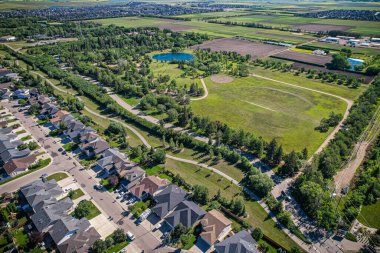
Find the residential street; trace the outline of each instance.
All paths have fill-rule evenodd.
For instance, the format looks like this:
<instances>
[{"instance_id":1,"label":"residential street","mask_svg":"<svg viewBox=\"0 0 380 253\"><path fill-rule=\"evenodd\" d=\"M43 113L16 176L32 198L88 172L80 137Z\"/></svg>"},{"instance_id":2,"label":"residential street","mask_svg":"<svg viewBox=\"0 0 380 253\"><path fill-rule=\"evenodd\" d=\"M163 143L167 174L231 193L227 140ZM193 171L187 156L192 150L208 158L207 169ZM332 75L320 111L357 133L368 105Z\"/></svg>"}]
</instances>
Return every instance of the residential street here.
<instances>
[{"instance_id":1,"label":"residential street","mask_svg":"<svg viewBox=\"0 0 380 253\"><path fill-rule=\"evenodd\" d=\"M36 180L44 173L52 174L59 171L65 171L71 174L77 181L87 194L89 194L107 217L111 216L118 227L123 228L125 232L130 230L137 238L131 243L132 247L149 252L158 247L162 243L152 233L141 226L136 226L132 220L124 216L126 210L126 206L121 206L116 200L112 194L106 191L101 191L95 190L94 186L97 182L87 171L83 169L81 165L72 158L70 158L71 154L63 155L57 150L63 147L51 137L46 137L47 132L44 132L43 127L37 125L33 118L29 116L25 116L23 112L18 112L17 108L12 107L15 103L2 102L2 104L10 110L21 122L26 129L38 140L39 144L45 148L53 158L53 163L47 167L19 178L8 183L0 186L0 193L17 191L20 187Z\"/></svg>"}]
</instances>

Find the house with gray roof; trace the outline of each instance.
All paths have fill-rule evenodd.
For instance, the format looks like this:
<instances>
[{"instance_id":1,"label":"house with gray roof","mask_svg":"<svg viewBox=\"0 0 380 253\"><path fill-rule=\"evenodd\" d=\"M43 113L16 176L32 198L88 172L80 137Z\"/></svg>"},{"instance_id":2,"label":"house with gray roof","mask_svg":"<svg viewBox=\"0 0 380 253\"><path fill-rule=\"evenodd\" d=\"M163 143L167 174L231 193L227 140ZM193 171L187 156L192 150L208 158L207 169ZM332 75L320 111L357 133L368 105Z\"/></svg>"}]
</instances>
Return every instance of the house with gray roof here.
<instances>
[{"instance_id":1,"label":"house with gray roof","mask_svg":"<svg viewBox=\"0 0 380 253\"><path fill-rule=\"evenodd\" d=\"M214 245L216 253L257 253L261 252L257 249L258 245L257 242L253 239L249 231L245 230L244 230L237 233L232 236L227 238L221 242L218 243Z\"/></svg>"},{"instance_id":2,"label":"house with gray roof","mask_svg":"<svg viewBox=\"0 0 380 253\"><path fill-rule=\"evenodd\" d=\"M47 232L56 222L65 217L69 217L67 211L73 207L73 203L70 198L66 198L58 202L55 198L51 198L39 202L35 207L34 210L35 213L32 215L30 217L34 225L39 232Z\"/></svg>"},{"instance_id":3,"label":"house with gray roof","mask_svg":"<svg viewBox=\"0 0 380 253\"><path fill-rule=\"evenodd\" d=\"M184 201L187 194L186 192L176 185L171 184L173 185L170 185L160 192L153 197L154 201L157 203L152 209L151 207L152 212L156 214L160 219L162 219L179 204L183 201Z\"/></svg>"},{"instance_id":4,"label":"house with gray roof","mask_svg":"<svg viewBox=\"0 0 380 253\"><path fill-rule=\"evenodd\" d=\"M29 149L21 150L22 151L15 149L8 149L6 150L0 154L0 158L3 163L5 163L12 159L20 158L28 156L31 152Z\"/></svg>"},{"instance_id":5,"label":"house with gray roof","mask_svg":"<svg viewBox=\"0 0 380 253\"><path fill-rule=\"evenodd\" d=\"M80 150L88 157L93 157L99 155L109 149L110 147L107 141L106 141L100 137L97 138L88 143L81 143L79 146Z\"/></svg>"},{"instance_id":6,"label":"house with gray roof","mask_svg":"<svg viewBox=\"0 0 380 253\"><path fill-rule=\"evenodd\" d=\"M71 216L66 216L56 221L49 230L48 232L51 237L56 244L57 245L59 245L72 236L78 231L83 231L87 229L91 226L90 222L85 218L79 219L77 219Z\"/></svg>"},{"instance_id":7,"label":"house with gray roof","mask_svg":"<svg viewBox=\"0 0 380 253\"><path fill-rule=\"evenodd\" d=\"M126 184L124 184L124 187L129 190L131 188L137 184L146 176L145 172L142 168L138 166L128 167L131 163L124 163L121 168L117 170L117 174L120 176L125 178L126 180Z\"/></svg>"},{"instance_id":8,"label":"house with gray roof","mask_svg":"<svg viewBox=\"0 0 380 253\"><path fill-rule=\"evenodd\" d=\"M74 252L79 253L87 253L92 245L95 241L101 238L100 234L97 232L95 228L91 227L83 231L76 231L74 235L73 235L69 238L58 245L58 249L60 253L70 253Z\"/></svg>"},{"instance_id":9,"label":"house with gray roof","mask_svg":"<svg viewBox=\"0 0 380 253\"><path fill-rule=\"evenodd\" d=\"M112 174L116 172L117 169L121 168L121 167L124 163L128 162L128 159L126 155L122 153L118 150L113 148L110 148L106 150L101 154L102 158L97 161L96 166L97 166L102 170L108 174Z\"/></svg>"},{"instance_id":10,"label":"house with gray roof","mask_svg":"<svg viewBox=\"0 0 380 253\"><path fill-rule=\"evenodd\" d=\"M13 132L12 131L13 129L11 127L8 127L0 129L0 135L7 135Z\"/></svg>"},{"instance_id":11,"label":"house with gray roof","mask_svg":"<svg viewBox=\"0 0 380 253\"><path fill-rule=\"evenodd\" d=\"M53 198L57 197L63 194L63 190L62 189L57 183L54 179L46 182L44 182L40 179L20 188L20 191L30 206L30 207L34 208L39 202Z\"/></svg>"},{"instance_id":12,"label":"house with gray roof","mask_svg":"<svg viewBox=\"0 0 380 253\"><path fill-rule=\"evenodd\" d=\"M0 154L7 150L13 149L17 149L18 146L24 143L20 140L11 141L9 140L2 140L4 141L0 141Z\"/></svg>"},{"instance_id":13,"label":"house with gray roof","mask_svg":"<svg viewBox=\"0 0 380 253\"><path fill-rule=\"evenodd\" d=\"M172 229L179 224L181 224L185 227L189 229L190 228L200 219L207 213L202 209L195 203L194 202L185 200L178 204L175 208L172 213L171 213L164 219L165 221Z\"/></svg>"},{"instance_id":14,"label":"house with gray roof","mask_svg":"<svg viewBox=\"0 0 380 253\"><path fill-rule=\"evenodd\" d=\"M67 128L64 132L64 134L70 138L70 139L74 140L79 138L80 136L80 131L86 126L81 122L76 120L72 120L67 124Z\"/></svg>"}]
</instances>

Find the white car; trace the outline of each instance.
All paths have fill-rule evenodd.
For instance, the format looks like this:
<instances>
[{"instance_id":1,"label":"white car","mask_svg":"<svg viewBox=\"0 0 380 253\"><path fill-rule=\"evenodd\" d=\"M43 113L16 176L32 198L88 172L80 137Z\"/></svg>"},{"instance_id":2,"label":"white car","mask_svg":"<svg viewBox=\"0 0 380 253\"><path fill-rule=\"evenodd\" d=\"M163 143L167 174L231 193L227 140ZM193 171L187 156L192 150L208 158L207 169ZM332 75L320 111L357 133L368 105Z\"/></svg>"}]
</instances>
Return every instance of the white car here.
<instances>
[{"instance_id":1,"label":"white car","mask_svg":"<svg viewBox=\"0 0 380 253\"><path fill-rule=\"evenodd\" d=\"M135 238L134 234L132 232L128 231L127 230L126 236L127 236L129 240L133 241Z\"/></svg>"}]
</instances>

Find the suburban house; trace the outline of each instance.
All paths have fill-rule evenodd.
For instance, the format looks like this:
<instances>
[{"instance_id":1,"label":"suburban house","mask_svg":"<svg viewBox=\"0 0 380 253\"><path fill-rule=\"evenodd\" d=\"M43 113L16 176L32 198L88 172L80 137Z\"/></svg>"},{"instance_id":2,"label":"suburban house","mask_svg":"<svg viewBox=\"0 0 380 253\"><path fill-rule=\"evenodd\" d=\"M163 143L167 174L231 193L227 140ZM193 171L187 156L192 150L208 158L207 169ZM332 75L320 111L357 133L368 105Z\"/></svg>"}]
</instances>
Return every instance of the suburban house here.
<instances>
[{"instance_id":1,"label":"suburban house","mask_svg":"<svg viewBox=\"0 0 380 253\"><path fill-rule=\"evenodd\" d=\"M37 98L39 103L42 105L49 103L51 103L51 98L46 95L41 95L37 94Z\"/></svg>"},{"instance_id":2,"label":"suburban house","mask_svg":"<svg viewBox=\"0 0 380 253\"><path fill-rule=\"evenodd\" d=\"M8 162L8 161L13 159L25 157L29 155L30 154L30 150L28 149L20 150L22 151L15 149L8 149L6 150L0 154L0 158L3 163L4 164Z\"/></svg>"},{"instance_id":3,"label":"suburban house","mask_svg":"<svg viewBox=\"0 0 380 253\"><path fill-rule=\"evenodd\" d=\"M53 225L62 218L68 216L67 211L72 209L73 203L70 198L66 198L58 202L55 198L51 198L46 200L41 201L35 206L34 210L34 214L30 216L31 219L37 231L42 232L48 232Z\"/></svg>"},{"instance_id":4,"label":"suburban house","mask_svg":"<svg viewBox=\"0 0 380 253\"><path fill-rule=\"evenodd\" d=\"M93 157L99 155L109 149L110 147L107 141L106 141L100 137L99 137L87 143L81 143L79 146L80 150L88 157Z\"/></svg>"},{"instance_id":5,"label":"suburban house","mask_svg":"<svg viewBox=\"0 0 380 253\"><path fill-rule=\"evenodd\" d=\"M52 116L58 112L59 110L59 109L56 104L52 103L44 103L42 106L42 108L40 112L40 114L42 114Z\"/></svg>"},{"instance_id":6,"label":"suburban house","mask_svg":"<svg viewBox=\"0 0 380 253\"><path fill-rule=\"evenodd\" d=\"M140 182L145 176L146 175L144 170L138 166L133 166L132 168L128 167L131 163L127 162L129 163L124 163L120 169L121 170L117 170L117 174L120 176L125 178L126 180L126 184L123 184L124 188L125 188L128 190Z\"/></svg>"},{"instance_id":7,"label":"suburban house","mask_svg":"<svg viewBox=\"0 0 380 253\"><path fill-rule=\"evenodd\" d=\"M10 98L12 94L12 93L7 87L3 87L1 88L0 89L0 95L1 99L10 99Z\"/></svg>"},{"instance_id":8,"label":"suburban house","mask_svg":"<svg viewBox=\"0 0 380 253\"><path fill-rule=\"evenodd\" d=\"M0 41L3 42L15 41L16 39L16 37L11 35L8 35L0 37Z\"/></svg>"},{"instance_id":9,"label":"suburban house","mask_svg":"<svg viewBox=\"0 0 380 253\"><path fill-rule=\"evenodd\" d=\"M74 120L74 117L70 115L70 113L64 110L59 110L50 120L50 121L54 127L58 129L61 121L67 124L72 120Z\"/></svg>"},{"instance_id":10,"label":"suburban house","mask_svg":"<svg viewBox=\"0 0 380 253\"><path fill-rule=\"evenodd\" d=\"M4 169L8 176L15 176L20 173L26 172L27 171L29 166L33 164L37 161L37 159L36 155L31 155L29 156L23 157L10 160L4 164Z\"/></svg>"},{"instance_id":11,"label":"suburban house","mask_svg":"<svg viewBox=\"0 0 380 253\"><path fill-rule=\"evenodd\" d=\"M13 92L13 97L17 99L25 99L29 98L29 89L18 89Z\"/></svg>"},{"instance_id":12,"label":"suburban house","mask_svg":"<svg viewBox=\"0 0 380 253\"><path fill-rule=\"evenodd\" d=\"M218 211L214 209L214 210L210 211L202 218L201 223L203 231L201 233L199 238L205 242L210 246L214 245L217 241L218 242L222 241L225 236L230 232L232 228L231 224L232 224L230 220L226 218L223 214Z\"/></svg>"},{"instance_id":13,"label":"suburban house","mask_svg":"<svg viewBox=\"0 0 380 253\"><path fill-rule=\"evenodd\" d=\"M156 205L151 209L153 213L155 213L161 220L180 203L185 200L187 193L177 186L172 184L173 185L170 185L160 192L156 194L153 198L156 203Z\"/></svg>"},{"instance_id":14,"label":"suburban house","mask_svg":"<svg viewBox=\"0 0 380 253\"><path fill-rule=\"evenodd\" d=\"M95 228L91 227L87 229L82 231L76 231L74 235L71 236L71 237L64 241L59 245L58 244L58 249L60 253L70 253L74 252L79 253L85 253L89 252L89 250L93 243L101 237Z\"/></svg>"},{"instance_id":15,"label":"suburban house","mask_svg":"<svg viewBox=\"0 0 380 253\"><path fill-rule=\"evenodd\" d=\"M166 179L162 179L158 177L154 176L149 176L144 178L138 183L132 187L131 187L129 191L135 196L140 199L143 199L150 195L151 196L153 197L155 193L157 193L162 190L169 184L167 180Z\"/></svg>"},{"instance_id":16,"label":"suburban house","mask_svg":"<svg viewBox=\"0 0 380 253\"><path fill-rule=\"evenodd\" d=\"M128 162L128 159L126 155L113 148L109 148L102 154L102 158L97 161L96 165L104 172L109 175L113 174L118 170L121 168L124 163Z\"/></svg>"},{"instance_id":17,"label":"suburban house","mask_svg":"<svg viewBox=\"0 0 380 253\"><path fill-rule=\"evenodd\" d=\"M232 236L227 238L221 242L214 245L215 251L217 253L257 253L261 252L257 249L258 246L257 242L253 239L249 231L245 230L244 230L237 233Z\"/></svg>"},{"instance_id":18,"label":"suburban house","mask_svg":"<svg viewBox=\"0 0 380 253\"><path fill-rule=\"evenodd\" d=\"M80 131L86 126L81 122L76 120L72 120L67 124L67 128L64 132L64 134L72 140L78 139L80 136Z\"/></svg>"},{"instance_id":19,"label":"suburban house","mask_svg":"<svg viewBox=\"0 0 380 253\"><path fill-rule=\"evenodd\" d=\"M201 218L207 213L202 209L195 203L191 201L184 200L176 206L172 212L164 219L165 221L172 229L179 224L181 224L185 227L189 229L190 228Z\"/></svg>"},{"instance_id":20,"label":"suburban house","mask_svg":"<svg viewBox=\"0 0 380 253\"><path fill-rule=\"evenodd\" d=\"M58 220L49 230L49 234L51 238L52 238L56 245L59 245L68 239L78 231L83 231L87 229L91 226L90 222L85 218L79 219L77 219L71 216L67 215L66 216Z\"/></svg>"},{"instance_id":21,"label":"suburban house","mask_svg":"<svg viewBox=\"0 0 380 253\"><path fill-rule=\"evenodd\" d=\"M82 134L81 134L80 138L80 142L83 143L88 143L93 141L97 139L99 136L95 131L95 130L89 132L88 133Z\"/></svg>"},{"instance_id":22,"label":"suburban house","mask_svg":"<svg viewBox=\"0 0 380 253\"><path fill-rule=\"evenodd\" d=\"M54 179L44 183L42 180L38 180L30 184L20 188L22 195L32 209L33 213L30 217L36 230L42 233L45 239L47 238L54 242L61 253L70 253L74 252L81 253L88 252L89 249L96 240L101 238L100 234L91 225L87 218L77 219L68 214L72 212L74 204L72 200L67 197L57 200L57 196L62 196L63 192L61 186L60 188Z\"/></svg>"},{"instance_id":23,"label":"suburban house","mask_svg":"<svg viewBox=\"0 0 380 253\"><path fill-rule=\"evenodd\" d=\"M44 182L40 179L20 188L20 191L27 202L31 208L32 208L42 201L57 197L63 194L63 192L61 188L54 179L46 182Z\"/></svg>"}]
</instances>

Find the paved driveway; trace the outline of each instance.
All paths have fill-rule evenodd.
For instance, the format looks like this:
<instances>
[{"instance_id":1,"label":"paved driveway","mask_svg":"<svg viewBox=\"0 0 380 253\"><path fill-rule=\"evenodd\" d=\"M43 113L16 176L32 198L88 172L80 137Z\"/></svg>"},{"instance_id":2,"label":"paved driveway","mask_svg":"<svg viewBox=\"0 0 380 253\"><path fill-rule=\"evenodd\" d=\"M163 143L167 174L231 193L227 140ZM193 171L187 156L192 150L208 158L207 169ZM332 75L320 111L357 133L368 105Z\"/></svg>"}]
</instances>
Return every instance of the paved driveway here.
<instances>
[{"instance_id":1,"label":"paved driveway","mask_svg":"<svg viewBox=\"0 0 380 253\"><path fill-rule=\"evenodd\" d=\"M154 236L150 231L140 226L136 226L132 220L124 216L125 211L127 211L126 207L119 204L112 194L106 191L98 191L94 189L94 185L98 182L85 170L81 170L82 166L69 154L63 156L57 149L62 148L61 144L53 138L47 136L49 130L36 124L33 118L21 112L17 112L17 108L11 107L16 103L12 101L10 103L2 102L5 107L9 108L12 113L19 119L27 130L38 140L39 144L45 148L49 154L53 157L53 161L51 165L19 178L8 183L0 186L0 193L17 191L22 186L28 184L38 179L44 173L52 174L59 171L63 171L67 172L74 177L82 188L102 210L107 217L111 216L116 226L127 231L131 231L136 237L133 244L138 248L147 252L151 252L161 244L161 241Z\"/></svg>"}]
</instances>

